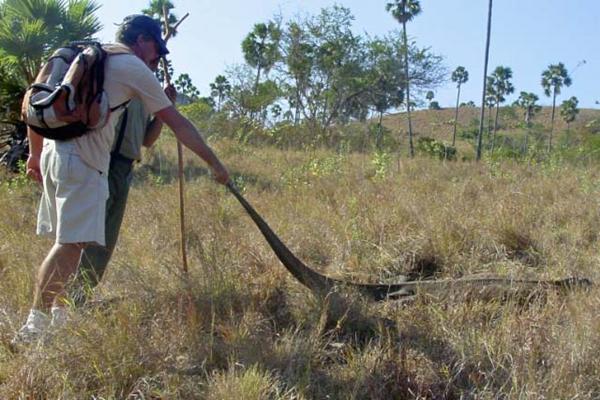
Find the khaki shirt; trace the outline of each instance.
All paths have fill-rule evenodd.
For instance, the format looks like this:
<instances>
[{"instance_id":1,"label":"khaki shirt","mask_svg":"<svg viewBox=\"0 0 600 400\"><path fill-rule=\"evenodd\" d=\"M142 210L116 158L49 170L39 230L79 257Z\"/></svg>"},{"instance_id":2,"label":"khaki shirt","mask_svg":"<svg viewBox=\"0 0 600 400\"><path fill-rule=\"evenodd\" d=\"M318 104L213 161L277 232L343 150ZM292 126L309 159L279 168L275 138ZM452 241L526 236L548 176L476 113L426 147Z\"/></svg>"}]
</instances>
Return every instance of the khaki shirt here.
<instances>
[{"instance_id":1,"label":"khaki shirt","mask_svg":"<svg viewBox=\"0 0 600 400\"><path fill-rule=\"evenodd\" d=\"M115 138L111 152L115 150L121 126L124 122L126 123L122 141L118 153L125 157L134 160L141 160L141 150L146 133L151 120L151 114L147 112L143 104L140 100L133 98L127 106L127 120L124 121L125 112L122 114L115 129Z\"/></svg>"}]
</instances>

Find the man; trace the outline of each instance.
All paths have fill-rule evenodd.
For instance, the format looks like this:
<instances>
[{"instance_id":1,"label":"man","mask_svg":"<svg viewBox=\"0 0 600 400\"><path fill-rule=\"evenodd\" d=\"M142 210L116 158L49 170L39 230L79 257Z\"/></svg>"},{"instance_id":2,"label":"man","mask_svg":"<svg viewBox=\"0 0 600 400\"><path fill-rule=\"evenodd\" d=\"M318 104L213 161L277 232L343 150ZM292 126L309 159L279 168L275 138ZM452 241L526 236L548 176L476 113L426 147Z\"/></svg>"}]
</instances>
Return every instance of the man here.
<instances>
[{"instance_id":1,"label":"man","mask_svg":"<svg viewBox=\"0 0 600 400\"><path fill-rule=\"evenodd\" d=\"M116 129L116 134L112 150L108 176L109 190L109 197L107 201L105 226L106 246L88 245L82 252L75 280L70 285L70 296L76 306L82 306L87 300L91 292L98 284L103 276L117 243L120 228L125 211L131 181L133 173L133 162L141 160L141 147L151 147L159 137L163 124L161 120L156 117L152 119L140 100L132 99L120 119ZM177 94L170 85L164 91L173 103ZM149 66L154 72L157 68L157 64Z\"/></svg>"},{"instance_id":2,"label":"man","mask_svg":"<svg viewBox=\"0 0 600 400\"><path fill-rule=\"evenodd\" d=\"M37 228L38 234L54 234L55 242L39 269L32 307L26 322L13 339L13 344L28 343L38 340L49 326L60 325L65 321L65 285L77 270L82 250L92 243L105 246L105 223L106 201L109 195L107 176L110 162L110 152L115 134L114 127L122 110L118 110L111 115L107 125L83 136L65 142L46 140L29 129L31 153L27 162L27 174L43 183L44 189L40 203ZM111 107L115 107L133 98L139 98L147 110L168 125L181 142L206 162L212 170L216 181L225 185L229 179L228 171L204 141L194 126L174 108L149 67L168 52L158 23L148 16L132 15L124 19L116 45L130 53L109 56L106 63L104 87Z\"/></svg>"}]
</instances>

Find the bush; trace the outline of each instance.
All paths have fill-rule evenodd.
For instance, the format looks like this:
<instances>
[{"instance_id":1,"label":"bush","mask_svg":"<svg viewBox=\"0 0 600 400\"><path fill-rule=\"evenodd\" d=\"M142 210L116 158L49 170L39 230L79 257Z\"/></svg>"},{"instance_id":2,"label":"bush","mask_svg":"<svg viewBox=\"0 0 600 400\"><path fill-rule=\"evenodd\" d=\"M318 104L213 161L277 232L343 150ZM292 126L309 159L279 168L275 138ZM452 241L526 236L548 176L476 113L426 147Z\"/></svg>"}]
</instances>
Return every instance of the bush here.
<instances>
[{"instance_id":1,"label":"bush","mask_svg":"<svg viewBox=\"0 0 600 400\"><path fill-rule=\"evenodd\" d=\"M441 159L456 160L456 148L446 144L442 142L429 137L422 137L417 140L416 148L418 152Z\"/></svg>"}]
</instances>

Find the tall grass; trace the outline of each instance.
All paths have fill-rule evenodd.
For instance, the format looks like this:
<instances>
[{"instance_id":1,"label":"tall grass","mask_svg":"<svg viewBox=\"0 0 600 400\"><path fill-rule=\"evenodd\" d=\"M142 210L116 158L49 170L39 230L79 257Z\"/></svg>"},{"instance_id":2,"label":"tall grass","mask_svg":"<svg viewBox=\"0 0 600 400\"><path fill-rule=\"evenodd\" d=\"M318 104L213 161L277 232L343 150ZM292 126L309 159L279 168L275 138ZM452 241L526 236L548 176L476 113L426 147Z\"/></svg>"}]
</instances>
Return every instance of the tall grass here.
<instances>
[{"instance_id":1,"label":"tall grass","mask_svg":"<svg viewBox=\"0 0 600 400\"><path fill-rule=\"evenodd\" d=\"M39 189L34 185L2 175L0 239L0 398L105 398L260 399L519 398L572 398L591 399L600 398L600 320L596 317L600 301L598 288L561 297L552 294L524 303L511 299L484 302L475 296L420 297L410 304L374 304L353 293L339 293L325 299L315 298L283 269L235 198L209 180L202 165L186 154L186 206L190 276L179 273L177 199L174 142L165 136L137 170L118 248L103 283L95 290L96 307L73 311L69 324L46 343L12 354L7 345L30 307L34 273L53 240L33 235ZM600 172L563 161L535 163L488 160L482 163L437 161L427 158L374 161L372 155L316 149L305 151L260 147L222 140L214 144L245 195L295 253L309 265L328 275L365 282L393 282L402 276L446 278L478 274L496 274L509 277L554 278L576 275L598 280Z\"/></svg>"}]
</instances>

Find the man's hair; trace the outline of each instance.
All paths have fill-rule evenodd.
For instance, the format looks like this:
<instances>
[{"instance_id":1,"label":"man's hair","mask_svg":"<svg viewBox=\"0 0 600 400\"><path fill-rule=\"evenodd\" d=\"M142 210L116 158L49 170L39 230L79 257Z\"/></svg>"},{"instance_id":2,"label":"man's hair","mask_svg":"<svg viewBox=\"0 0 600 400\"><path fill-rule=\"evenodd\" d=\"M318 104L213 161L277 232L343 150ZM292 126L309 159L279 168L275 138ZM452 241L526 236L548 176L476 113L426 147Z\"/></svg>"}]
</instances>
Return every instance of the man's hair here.
<instances>
[{"instance_id":1,"label":"man's hair","mask_svg":"<svg viewBox=\"0 0 600 400\"><path fill-rule=\"evenodd\" d=\"M158 45L160 55L168 54L168 50L165 42L162 37L160 24L155 20L147 15L139 14L126 16L117 30L115 37L116 41L130 46L134 45L140 34L146 40L154 40Z\"/></svg>"},{"instance_id":2,"label":"man's hair","mask_svg":"<svg viewBox=\"0 0 600 400\"><path fill-rule=\"evenodd\" d=\"M118 24L118 28L115 37L116 41L128 45L134 45L137 40L139 35L142 35L144 39L148 40L153 38L153 36L149 34L147 29L145 27L138 24L132 24L133 16L126 16L122 23Z\"/></svg>"},{"instance_id":3,"label":"man's hair","mask_svg":"<svg viewBox=\"0 0 600 400\"><path fill-rule=\"evenodd\" d=\"M119 29L117 31L115 38L117 42L130 46L134 45L137 40L140 34L146 41L154 38L144 30L137 27L130 27L127 29L121 29L126 24L121 24Z\"/></svg>"}]
</instances>

